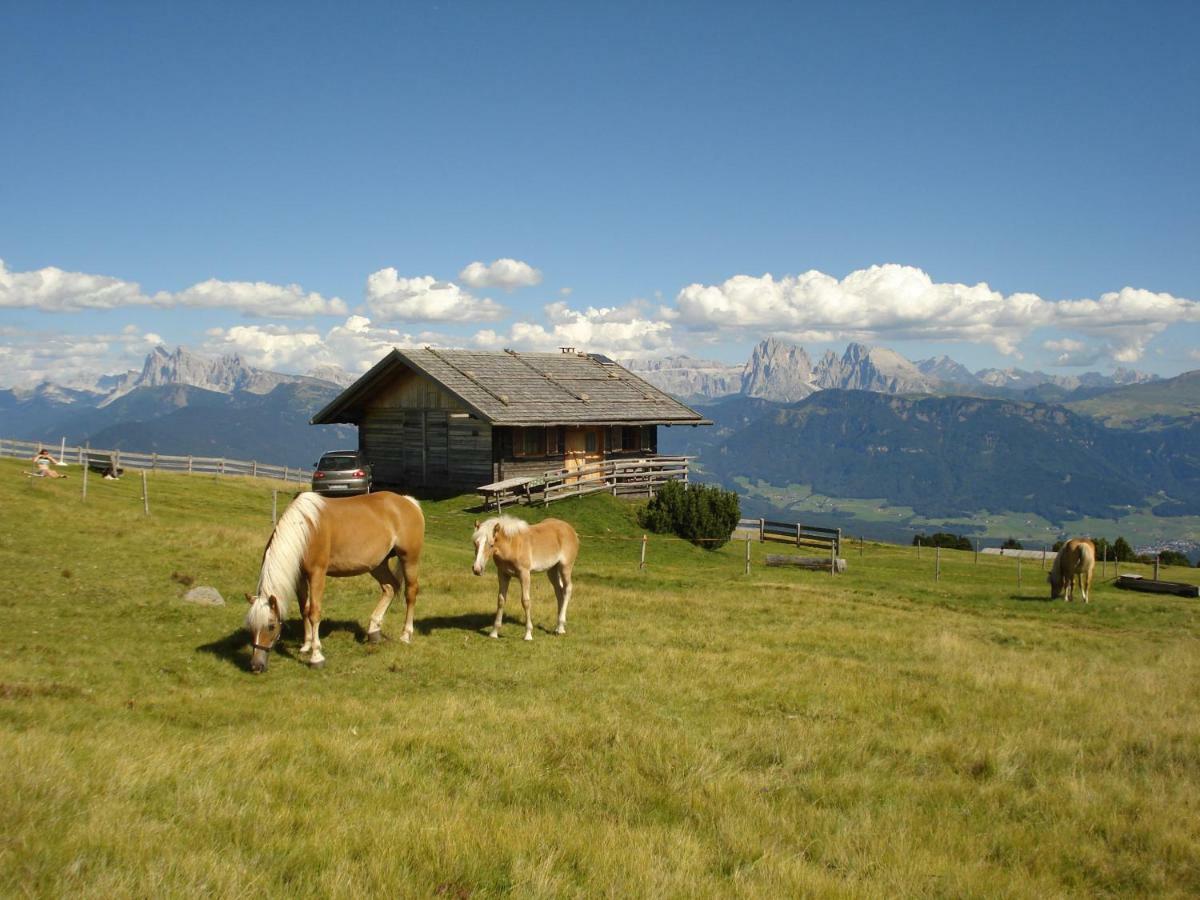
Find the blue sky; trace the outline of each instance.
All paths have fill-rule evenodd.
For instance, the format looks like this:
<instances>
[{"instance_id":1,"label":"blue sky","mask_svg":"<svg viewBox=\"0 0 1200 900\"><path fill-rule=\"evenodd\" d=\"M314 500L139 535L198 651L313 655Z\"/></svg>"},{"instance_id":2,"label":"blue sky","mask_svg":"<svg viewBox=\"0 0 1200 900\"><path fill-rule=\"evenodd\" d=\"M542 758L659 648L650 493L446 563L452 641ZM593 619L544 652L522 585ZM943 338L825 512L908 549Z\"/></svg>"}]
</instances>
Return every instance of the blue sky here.
<instances>
[{"instance_id":1,"label":"blue sky","mask_svg":"<svg viewBox=\"0 0 1200 900\"><path fill-rule=\"evenodd\" d=\"M0 12L0 92L6 124L0 162L0 386L127 369L158 341L294 372L329 363L360 371L396 343L552 349L564 342L629 357L676 353L739 361L762 336L792 337L814 352L855 340L891 346L913 359L945 352L973 367L1013 365L1071 372L1125 365L1169 375L1200 366L1200 12L1191 4L738 4L434 4L228 4L26 4Z\"/></svg>"}]
</instances>

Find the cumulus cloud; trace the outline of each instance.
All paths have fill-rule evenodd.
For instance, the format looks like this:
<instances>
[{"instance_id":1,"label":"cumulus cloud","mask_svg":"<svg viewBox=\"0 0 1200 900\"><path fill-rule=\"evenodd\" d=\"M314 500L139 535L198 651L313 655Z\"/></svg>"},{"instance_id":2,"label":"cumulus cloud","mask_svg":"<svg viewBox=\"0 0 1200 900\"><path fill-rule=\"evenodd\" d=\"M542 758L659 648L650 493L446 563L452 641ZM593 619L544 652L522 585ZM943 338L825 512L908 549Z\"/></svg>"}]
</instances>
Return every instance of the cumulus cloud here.
<instances>
[{"instance_id":1,"label":"cumulus cloud","mask_svg":"<svg viewBox=\"0 0 1200 900\"><path fill-rule=\"evenodd\" d=\"M108 276L66 271L53 266L26 272L12 272L0 259L0 308L19 308L58 313L137 307L173 308L178 307L220 308L236 310L246 315L286 317L319 314L346 314L346 304L339 298L324 298L320 294L304 291L296 285L281 286L263 282L231 282L209 279L178 292L161 291L150 295L143 292L139 284Z\"/></svg>"},{"instance_id":2,"label":"cumulus cloud","mask_svg":"<svg viewBox=\"0 0 1200 900\"><path fill-rule=\"evenodd\" d=\"M443 321L447 322L493 320L503 316L504 309L489 298L478 299L451 282L438 281L431 276L408 278L400 276L394 267L387 267L368 275L366 290L366 305L372 316L387 321Z\"/></svg>"},{"instance_id":3,"label":"cumulus cloud","mask_svg":"<svg viewBox=\"0 0 1200 900\"><path fill-rule=\"evenodd\" d=\"M509 258L503 258L493 261L490 265L477 261L470 263L459 272L459 279L468 286L477 289L493 287L509 291L519 288L537 285L542 281L542 272L525 262Z\"/></svg>"},{"instance_id":4,"label":"cumulus cloud","mask_svg":"<svg viewBox=\"0 0 1200 900\"><path fill-rule=\"evenodd\" d=\"M115 333L82 335L7 327L0 335L0 386L23 387L49 381L62 385L78 387L92 387L99 376L141 368L145 355L163 340L158 334L129 325Z\"/></svg>"},{"instance_id":5,"label":"cumulus cloud","mask_svg":"<svg viewBox=\"0 0 1200 900\"><path fill-rule=\"evenodd\" d=\"M492 349L505 348L551 351L564 346L621 357L665 355L675 350L670 323L649 318L639 303L620 307L591 307L581 310L572 309L564 302L555 302L544 307L548 325L532 322L514 322L506 334L490 330L479 331L472 342L482 348Z\"/></svg>"},{"instance_id":6,"label":"cumulus cloud","mask_svg":"<svg viewBox=\"0 0 1200 900\"><path fill-rule=\"evenodd\" d=\"M1173 322L1200 321L1200 302L1128 287L1093 300L1046 300L1032 293L1001 294L985 284L935 283L923 270L892 264L854 271L841 280L814 270L795 276L735 276L718 285L689 284L677 295L678 322L698 332L726 329L781 332L795 339L826 342L839 339L878 340L964 341L990 344L1005 354L1018 355L1018 345L1036 329L1049 326L1103 338L1108 353L1119 363L1139 359L1148 341Z\"/></svg>"},{"instance_id":7,"label":"cumulus cloud","mask_svg":"<svg viewBox=\"0 0 1200 900\"><path fill-rule=\"evenodd\" d=\"M1043 342L1042 347L1056 355L1053 363L1057 366L1085 366L1095 364L1103 355L1102 348L1092 347L1081 341L1069 338L1058 340L1050 340Z\"/></svg>"},{"instance_id":8,"label":"cumulus cloud","mask_svg":"<svg viewBox=\"0 0 1200 900\"><path fill-rule=\"evenodd\" d=\"M322 333L311 327L293 329L285 325L243 326L209 329L203 351L212 355L236 353L252 366L279 371L305 373L319 366L334 365L356 374L364 372L394 348L444 344L445 336L427 332L415 335L373 325L369 318L356 315Z\"/></svg>"}]
</instances>

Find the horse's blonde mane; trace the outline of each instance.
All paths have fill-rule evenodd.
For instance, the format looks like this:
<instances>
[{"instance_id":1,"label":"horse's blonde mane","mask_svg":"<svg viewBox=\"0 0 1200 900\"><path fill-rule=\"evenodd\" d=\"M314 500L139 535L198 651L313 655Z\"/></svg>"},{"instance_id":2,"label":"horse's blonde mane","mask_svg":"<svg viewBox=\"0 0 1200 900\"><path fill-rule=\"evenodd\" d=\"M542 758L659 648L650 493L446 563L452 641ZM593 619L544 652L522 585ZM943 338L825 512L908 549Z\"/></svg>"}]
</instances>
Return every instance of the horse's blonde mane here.
<instances>
[{"instance_id":1,"label":"horse's blonde mane","mask_svg":"<svg viewBox=\"0 0 1200 900\"><path fill-rule=\"evenodd\" d=\"M507 536L512 536L529 530L530 526L528 522L512 516L503 515L498 517L492 517L482 522L475 530L474 537L477 542L481 536L490 540L495 526L499 525L503 533Z\"/></svg>"},{"instance_id":2,"label":"horse's blonde mane","mask_svg":"<svg viewBox=\"0 0 1200 900\"><path fill-rule=\"evenodd\" d=\"M288 604L297 600L301 561L326 501L316 493L306 492L301 494L287 507L276 526L265 548L255 600L247 614L246 625L251 630L266 626L269 607L268 597L274 595L277 601L280 621L286 617Z\"/></svg>"}]
</instances>

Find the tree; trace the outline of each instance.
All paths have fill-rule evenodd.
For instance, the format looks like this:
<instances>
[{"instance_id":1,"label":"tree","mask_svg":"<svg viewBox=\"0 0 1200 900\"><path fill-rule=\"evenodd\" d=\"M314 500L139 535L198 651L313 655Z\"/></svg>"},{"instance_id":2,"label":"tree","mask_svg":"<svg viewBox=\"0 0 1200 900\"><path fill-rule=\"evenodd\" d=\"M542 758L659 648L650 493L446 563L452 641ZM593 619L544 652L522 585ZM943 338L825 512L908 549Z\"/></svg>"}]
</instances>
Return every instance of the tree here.
<instances>
[{"instance_id":1,"label":"tree","mask_svg":"<svg viewBox=\"0 0 1200 900\"><path fill-rule=\"evenodd\" d=\"M1191 563L1186 555L1178 551L1168 549L1160 551L1159 556L1160 564L1166 566L1177 566L1190 567Z\"/></svg>"},{"instance_id":2,"label":"tree","mask_svg":"<svg viewBox=\"0 0 1200 900\"><path fill-rule=\"evenodd\" d=\"M681 482L671 481L662 486L659 492L639 513L639 521L642 526L656 533L671 533L711 550L718 548L728 541L740 518L739 498L736 492L725 490L715 485L685 485Z\"/></svg>"},{"instance_id":3,"label":"tree","mask_svg":"<svg viewBox=\"0 0 1200 900\"><path fill-rule=\"evenodd\" d=\"M1001 549L1009 549L1020 550L1024 548L1020 541L1010 537L1005 540L1001 546Z\"/></svg>"},{"instance_id":4,"label":"tree","mask_svg":"<svg viewBox=\"0 0 1200 900\"><path fill-rule=\"evenodd\" d=\"M975 549L968 538L945 532L938 532L928 536L920 534L913 537L913 545L927 546L969 551Z\"/></svg>"},{"instance_id":5,"label":"tree","mask_svg":"<svg viewBox=\"0 0 1200 900\"><path fill-rule=\"evenodd\" d=\"M1132 562L1135 558L1135 554L1130 544L1120 535L1112 545L1113 556L1116 560L1122 562Z\"/></svg>"}]
</instances>

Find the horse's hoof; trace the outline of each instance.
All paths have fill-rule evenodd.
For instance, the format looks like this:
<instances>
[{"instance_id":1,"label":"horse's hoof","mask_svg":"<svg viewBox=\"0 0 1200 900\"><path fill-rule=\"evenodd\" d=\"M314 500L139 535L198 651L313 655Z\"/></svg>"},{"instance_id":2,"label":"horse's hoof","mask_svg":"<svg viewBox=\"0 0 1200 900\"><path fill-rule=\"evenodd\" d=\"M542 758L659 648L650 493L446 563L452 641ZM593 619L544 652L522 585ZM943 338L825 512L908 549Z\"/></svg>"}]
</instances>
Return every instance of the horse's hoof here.
<instances>
[{"instance_id":1,"label":"horse's hoof","mask_svg":"<svg viewBox=\"0 0 1200 900\"><path fill-rule=\"evenodd\" d=\"M319 669L324 668L326 660L322 659L320 660L315 660L308 663L309 667L313 669Z\"/></svg>"},{"instance_id":2,"label":"horse's hoof","mask_svg":"<svg viewBox=\"0 0 1200 900\"><path fill-rule=\"evenodd\" d=\"M411 644L411 634L407 633L402 634L400 639L403 643L407 644Z\"/></svg>"},{"instance_id":3,"label":"horse's hoof","mask_svg":"<svg viewBox=\"0 0 1200 900\"><path fill-rule=\"evenodd\" d=\"M556 628L554 633L557 635L562 635L566 634L566 630L565 626L560 626Z\"/></svg>"},{"instance_id":4,"label":"horse's hoof","mask_svg":"<svg viewBox=\"0 0 1200 900\"><path fill-rule=\"evenodd\" d=\"M381 643L383 639L381 631L368 632L367 641L370 644L377 644Z\"/></svg>"},{"instance_id":5,"label":"horse's hoof","mask_svg":"<svg viewBox=\"0 0 1200 900\"><path fill-rule=\"evenodd\" d=\"M531 641L534 639L533 638L532 634L527 634L523 637L525 641Z\"/></svg>"},{"instance_id":6,"label":"horse's hoof","mask_svg":"<svg viewBox=\"0 0 1200 900\"><path fill-rule=\"evenodd\" d=\"M493 631L489 633L489 638L494 639L499 639L499 634L495 631Z\"/></svg>"}]
</instances>

